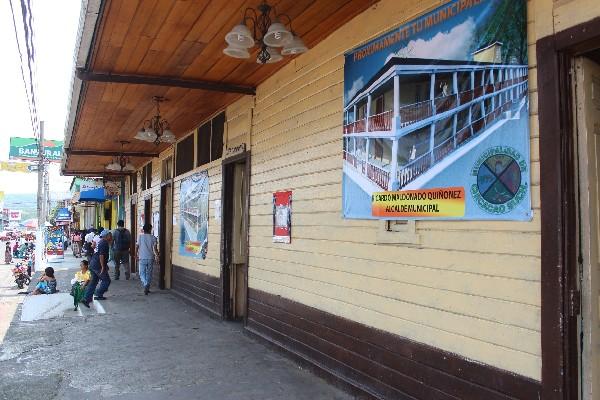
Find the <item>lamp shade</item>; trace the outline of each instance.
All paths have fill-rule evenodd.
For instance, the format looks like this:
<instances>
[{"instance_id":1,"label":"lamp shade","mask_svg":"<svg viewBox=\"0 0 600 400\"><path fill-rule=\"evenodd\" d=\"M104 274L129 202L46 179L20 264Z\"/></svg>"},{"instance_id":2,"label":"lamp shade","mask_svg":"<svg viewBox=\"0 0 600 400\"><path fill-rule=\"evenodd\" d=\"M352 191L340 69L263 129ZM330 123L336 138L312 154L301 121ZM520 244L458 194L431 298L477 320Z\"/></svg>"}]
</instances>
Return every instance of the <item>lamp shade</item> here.
<instances>
[{"instance_id":1,"label":"lamp shade","mask_svg":"<svg viewBox=\"0 0 600 400\"><path fill-rule=\"evenodd\" d=\"M253 36L248 27L244 24L235 25L230 32L226 34L225 39L229 45L234 46L238 48L242 48L246 49L254 46L254 40Z\"/></svg>"},{"instance_id":2,"label":"lamp shade","mask_svg":"<svg viewBox=\"0 0 600 400\"><path fill-rule=\"evenodd\" d=\"M149 139L147 139L148 137L146 132L144 128L143 128L139 131L138 131L134 138L140 140L146 141Z\"/></svg>"},{"instance_id":3,"label":"lamp shade","mask_svg":"<svg viewBox=\"0 0 600 400\"><path fill-rule=\"evenodd\" d=\"M152 130L146 130L146 138L145 140L149 142L153 142L157 139L158 135Z\"/></svg>"},{"instance_id":4,"label":"lamp shade","mask_svg":"<svg viewBox=\"0 0 600 400\"><path fill-rule=\"evenodd\" d=\"M250 57L250 55L246 48L237 47L230 44L228 47L223 50L223 53L233 58L246 59Z\"/></svg>"},{"instance_id":5,"label":"lamp shade","mask_svg":"<svg viewBox=\"0 0 600 400\"><path fill-rule=\"evenodd\" d=\"M275 48L271 47L268 47L267 50L270 55L270 58L265 62L270 64L272 63L275 63L282 60L283 58L279 51Z\"/></svg>"},{"instance_id":6,"label":"lamp shade","mask_svg":"<svg viewBox=\"0 0 600 400\"><path fill-rule=\"evenodd\" d=\"M306 52L308 49L300 37L293 35L292 40L286 44L284 46L281 52L282 55L291 55L300 54Z\"/></svg>"},{"instance_id":7,"label":"lamp shade","mask_svg":"<svg viewBox=\"0 0 600 400\"><path fill-rule=\"evenodd\" d=\"M164 143L174 143L176 140L176 138L172 131L171 131L168 129L163 132L163 133L160 137L160 141Z\"/></svg>"},{"instance_id":8,"label":"lamp shade","mask_svg":"<svg viewBox=\"0 0 600 400\"><path fill-rule=\"evenodd\" d=\"M135 167L130 163L129 162L123 167L123 171L130 172L135 171Z\"/></svg>"},{"instance_id":9,"label":"lamp shade","mask_svg":"<svg viewBox=\"0 0 600 400\"><path fill-rule=\"evenodd\" d=\"M293 35L282 23L278 22L274 22L268 28L267 32L263 38L263 42L268 46L273 47L280 47L284 46L287 42L291 40Z\"/></svg>"},{"instance_id":10,"label":"lamp shade","mask_svg":"<svg viewBox=\"0 0 600 400\"><path fill-rule=\"evenodd\" d=\"M104 167L106 168L104 169L114 171L119 170L121 169L120 165L114 161Z\"/></svg>"}]
</instances>

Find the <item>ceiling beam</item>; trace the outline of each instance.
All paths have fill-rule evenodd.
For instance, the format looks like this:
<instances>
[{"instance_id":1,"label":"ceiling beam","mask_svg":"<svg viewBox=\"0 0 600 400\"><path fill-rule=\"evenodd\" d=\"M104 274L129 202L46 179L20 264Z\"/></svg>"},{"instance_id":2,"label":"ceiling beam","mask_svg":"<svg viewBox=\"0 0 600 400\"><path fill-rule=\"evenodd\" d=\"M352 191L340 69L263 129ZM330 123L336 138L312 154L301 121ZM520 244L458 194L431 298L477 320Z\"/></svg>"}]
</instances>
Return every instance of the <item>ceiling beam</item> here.
<instances>
[{"instance_id":1,"label":"ceiling beam","mask_svg":"<svg viewBox=\"0 0 600 400\"><path fill-rule=\"evenodd\" d=\"M249 95L255 95L255 88L251 86L232 84L228 83L185 79L174 78L158 76L148 76L121 74L101 73L96 73L79 68L76 71L76 77L83 81L132 84L137 84L194 89L231 93L237 93Z\"/></svg>"},{"instance_id":2,"label":"ceiling beam","mask_svg":"<svg viewBox=\"0 0 600 400\"><path fill-rule=\"evenodd\" d=\"M121 155L129 157L150 157L154 158L159 156L159 153L155 153L135 151L118 151L96 150L85 150L69 149L65 149L65 152L70 155L79 156L119 156Z\"/></svg>"},{"instance_id":3,"label":"ceiling beam","mask_svg":"<svg viewBox=\"0 0 600 400\"><path fill-rule=\"evenodd\" d=\"M72 171L64 171L60 171L62 176L80 176L93 177L116 176L127 176L136 172L134 171L130 172L120 171L76 171L78 170Z\"/></svg>"}]
</instances>

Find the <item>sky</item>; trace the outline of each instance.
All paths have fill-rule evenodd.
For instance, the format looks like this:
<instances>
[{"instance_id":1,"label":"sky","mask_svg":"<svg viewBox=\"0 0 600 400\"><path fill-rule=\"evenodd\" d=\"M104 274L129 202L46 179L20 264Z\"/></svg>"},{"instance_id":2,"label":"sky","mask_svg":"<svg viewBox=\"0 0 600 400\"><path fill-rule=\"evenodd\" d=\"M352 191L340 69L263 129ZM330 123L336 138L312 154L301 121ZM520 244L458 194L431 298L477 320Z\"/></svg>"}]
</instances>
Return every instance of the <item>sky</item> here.
<instances>
[{"instance_id":1,"label":"sky","mask_svg":"<svg viewBox=\"0 0 600 400\"><path fill-rule=\"evenodd\" d=\"M354 61L353 56L354 50L346 54L344 69L344 105L348 102L378 71L385 63L390 55L397 54L405 57L453 60L473 60L470 51L476 28L486 19L497 4L497 0L488 0L460 13L429 29L424 30L406 40L400 41L387 48L374 53L358 61ZM365 47L390 33L390 31L376 38L355 50ZM409 21L392 31L411 25L414 21ZM438 8L429 13L418 17L418 19L424 18L428 15L437 12ZM446 3L443 7L449 7Z\"/></svg>"},{"instance_id":2,"label":"sky","mask_svg":"<svg viewBox=\"0 0 600 400\"><path fill-rule=\"evenodd\" d=\"M74 48L78 29L81 0L61 0L58 8L58 2L45 0L31 0L34 23L37 81L37 98L39 119L45 121L45 139L64 140L64 128L67 115L73 63ZM3 57L0 67L0 85L2 92L0 99L0 110L3 115L0 131L0 161L8 161L10 136L33 137L26 94L20 68L20 63L9 0L0 1L0 53ZM37 193L37 173L13 173L0 171L0 191L7 193ZM72 177L60 177L59 164L52 164L50 168L50 191L55 193L68 192ZM20 13L20 0L12 0L19 34L22 34L22 21ZM21 52L26 51L21 43Z\"/></svg>"}]
</instances>

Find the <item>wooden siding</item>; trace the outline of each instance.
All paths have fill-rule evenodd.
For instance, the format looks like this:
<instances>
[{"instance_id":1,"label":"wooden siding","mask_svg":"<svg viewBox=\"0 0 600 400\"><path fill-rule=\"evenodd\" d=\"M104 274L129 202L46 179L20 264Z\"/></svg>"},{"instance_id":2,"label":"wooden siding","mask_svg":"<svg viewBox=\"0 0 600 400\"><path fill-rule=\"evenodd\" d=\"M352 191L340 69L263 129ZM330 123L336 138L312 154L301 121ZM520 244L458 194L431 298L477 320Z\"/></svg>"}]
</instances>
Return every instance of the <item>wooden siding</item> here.
<instances>
[{"instance_id":1,"label":"wooden siding","mask_svg":"<svg viewBox=\"0 0 600 400\"><path fill-rule=\"evenodd\" d=\"M401 8L396 0L383 0L345 25L308 52L287 65L257 88L251 136L252 156L249 287L280 296L314 308L506 370L539 380L541 368L540 331L540 226L539 173L535 53L531 53L535 40L532 2L529 7L531 80L531 176L534 217L532 222L455 222L419 221L416 225L420 243L403 245L381 245L376 242L380 222L341 219L343 53L396 26L443 3L439 1L405 2ZM294 191L292 244L272 244L272 192L287 189Z\"/></svg>"},{"instance_id":2,"label":"wooden siding","mask_svg":"<svg viewBox=\"0 0 600 400\"><path fill-rule=\"evenodd\" d=\"M484 399L488 400L539 399L541 386L539 382L466 359L424 344L415 342L278 296L250 288L249 295L250 306L247 329L261 337L271 341L302 360L308 361L321 371L343 377L345 381L378 398L395 399Z\"/></svg>"}]
</instances>

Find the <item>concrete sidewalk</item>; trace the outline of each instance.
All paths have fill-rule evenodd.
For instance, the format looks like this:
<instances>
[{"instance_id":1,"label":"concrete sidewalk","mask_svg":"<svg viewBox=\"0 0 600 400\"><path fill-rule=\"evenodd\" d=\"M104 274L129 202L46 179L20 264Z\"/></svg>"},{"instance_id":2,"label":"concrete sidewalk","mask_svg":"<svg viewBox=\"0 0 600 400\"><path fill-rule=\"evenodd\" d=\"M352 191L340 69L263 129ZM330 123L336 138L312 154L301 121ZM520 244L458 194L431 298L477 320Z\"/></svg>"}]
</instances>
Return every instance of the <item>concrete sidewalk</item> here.
<instances>
[{"instance_id":1,"label":"concrete sidewalk","mask_svg":"<svg viewBox=\"0 0 600 400\"><path fill-rule=\"evenodd\" d=\"M244 333L240 324L218 321L197 310L167 291L153 289L150 295L144 297L139 280L114 280L106 295L109 299L101 303L104 313L82 307L82 313L72 311L59 318L26 322L19 321L20 308L16 313L0 349L0 399L14 400L19 399L221 399L307 399L350 399L350 396L333 387L270 348ZM68 256L62 264L53 264L61 291L67 291L79 260Z\"/></svg>"}]
</instances>

